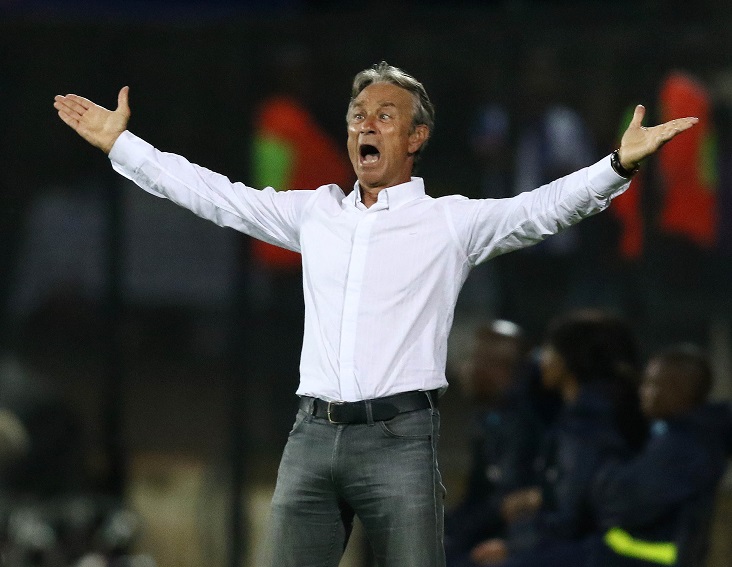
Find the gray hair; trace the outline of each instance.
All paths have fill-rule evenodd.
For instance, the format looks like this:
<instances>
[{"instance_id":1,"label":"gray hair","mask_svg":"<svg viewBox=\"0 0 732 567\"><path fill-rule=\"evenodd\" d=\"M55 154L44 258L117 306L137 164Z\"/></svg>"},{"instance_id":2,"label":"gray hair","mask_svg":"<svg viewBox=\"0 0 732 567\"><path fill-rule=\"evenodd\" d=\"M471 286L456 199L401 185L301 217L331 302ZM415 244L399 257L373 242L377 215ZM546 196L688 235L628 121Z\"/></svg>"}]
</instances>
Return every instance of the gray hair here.
<instances>
[{"instance_id":1,"label":"gray hair","mask_svg":"<svg viewBox=\"0 0 732 567\"><path fill-rule=\"evenodd\" d=\"M348 108L349 114L355 98L368 86L378 83L389 83L405 89L413 95L413 129L419 125L426 125L431 134L434 128L435 112L433 103L431 102L423 85L412 76L397 67L389 65L386 61L382 62L360 72L355 76L352 87L351 97ZM417 152L418 155L427 144L426 140Z\"/></svg>"}]
</instances>

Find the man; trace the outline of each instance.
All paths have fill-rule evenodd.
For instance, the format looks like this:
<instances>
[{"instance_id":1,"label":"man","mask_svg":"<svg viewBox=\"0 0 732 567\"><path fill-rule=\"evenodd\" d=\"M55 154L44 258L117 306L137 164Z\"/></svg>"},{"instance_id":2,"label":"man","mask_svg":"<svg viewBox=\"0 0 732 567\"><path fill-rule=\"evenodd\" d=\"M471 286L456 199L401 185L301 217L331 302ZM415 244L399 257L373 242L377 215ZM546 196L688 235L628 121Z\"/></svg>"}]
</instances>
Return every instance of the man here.
<instances>
[{"instance_id":1,"label":"man","mask_svg":"<svg viewBox=\"0 0 732 567\"><path fill-rule=\"evenodd\" d=\"M505 495L501 509L507 526L505 539L487 539L473 549L471 567L494 565L502 567L588 567L587 549L588 541L593 542L597 527L591 505L591 487L596 474L606 460L629 454L633 435L630 429L638 423L635 418L641 411L631 401L636 392L635 372L638 362L637 347L630 328L625 321L601 310L579 310L560 315L549 326L540 353L541 380L544 386L559 393L563 404L554 423L547 429L534 469L534 484Z\"/></svg>"},{"instance_id":2,"label":"man","mask_svg":"<svg viewBox=\"0 0 732 567\"><path fill-rule=\"evenodd\" d=\"M606 530L599 552L598 564L610 567L669 565L684 567L705 566L709 531L718 485L726 469L732 413L728 404L707 402L712 383L712 371L707 356L694 345L675 345L653 355L647 364L640 390L641 407L651 423L648 442L640 454L628 462L608 464L597 478L595 491L599 514Z\"/></svg>"},{"instance_id":3,"label":"man","mask_svg":"<svg viewBox=\"0 0 732 567\"><path fill-rule=\"evenodd\" d=\"M439 423L437 392L446 388L445 369L447 339L458 294L472 266L502 253L533 244L590 214L598 212L627 187L629 180L614 171L609 158L537 190L502 200L471 200L457 196L435 199L426 196L423 180L410 174L433 129L434 109L422 85L408 74L383 62L356 75L347 115L348 153L358 181L352 191L328 184L313 191L257 191L170 154L162 153L126 130L130 115L127 86L119 92L117 109L112 112L74 94L54 98L60 118L91 143L108 153L114 168L152 194L164 196L217 223L302 253L306 316L300 368L300 409L282 457L273 503L274 566L338 565L355 511L361 519L380 565L387 567L427 567L444 565L443 536L443 489L436 458ZM642 128L643 107L639 106L615 156L615 169L629 176L641 160L697 121L693 118L678 119L653 128Z\"/></svg>"},{"instance_id":4,"label":"man","mask_svg":"<svg viewBox=\"0 0 732 567\"><path fill-rule=\"evenodd\" d=\"M464 496L459 504L445 516L445 542L447 566L456 567L466 564L470 553L476 545L491 537L505 537L505 526L501 511L501 503L507 494L531 484L534 479L534 466L543 434L543 427L528 394L524 376L530 364L528 345L521 328L509 321L494 320L475 329L473 350L463 369L460 384L469 403L467 410L472 412L470 439L472 462Z\"/></svg>"}]
</instances>

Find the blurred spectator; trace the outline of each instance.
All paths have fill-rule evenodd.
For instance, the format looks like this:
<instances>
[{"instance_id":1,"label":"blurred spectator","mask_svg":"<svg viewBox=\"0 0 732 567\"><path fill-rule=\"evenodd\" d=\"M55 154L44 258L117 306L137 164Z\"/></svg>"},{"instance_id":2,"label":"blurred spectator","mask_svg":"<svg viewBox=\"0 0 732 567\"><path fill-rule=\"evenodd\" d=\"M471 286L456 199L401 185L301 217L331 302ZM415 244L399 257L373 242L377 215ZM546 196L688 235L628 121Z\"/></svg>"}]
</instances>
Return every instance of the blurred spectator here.
<instances>
[{"instance_id":1,"label":"blurred spectator","mask_svg":"<svg viewBox=\"0 0 732 567\"><path fill-rule=\"evenodd\" d=\"M253 185L258 188L271 187L278 191L298 189L315 189L324 183L336 183L346 192L350 192L355 181L350 163L344 151L319 124L308 108L312 70L308 51L302 46L294 45L283 47L276 53L267 79L271 82L272 91L259 106L255 120L252 153ZM300 254L257 240L252 240L252 256L260 266L273 271L299 271L301 263Z\"/></svg>"},{"instance_id":2,"label":"blurred spectator","mask_svg":"<svg viewBox=\"0 0 732 567\"><path fill-rule=\"evenodd\" d=\"M718 205L719 165L716 129L709 89L696 77L680 71L671 71L663 80L659 88L658 101L658 119L663 120L679 112L700 118L699 127L679 144L662 148L653 160L654 167L646 167L633 179L631 188L614 203L613 214L622 222L621 253L627 260L636 260L644 256L651 261L654 276L664 282L664 287L677 291L698 289L701 277L708 273L708 254L718 245Z\"/></svg>"},{"instance_id":3,"label":"blurred spectator","mask_svg":"<svg viewBox=\"0 0 732 567\"><path fill-rule=\"evenodd\" d=\"M510 182L513 169L513 160L511 154L511 121L508 108L501 103L488 101L478 109L471 134L471 147L481 169L480 198L504 198L512 195Z\"/></svg>"},{"instance_id":4,"label":"blurred spectator","mask_svg":"<svg viewBox=\"0 0 732 567\"><path fill-rule=\"evenodd\" d=\"M732 420L732 413L728 404L711 404L706 401L712 385L712 373L708 359L699 349L690 345L673 346L653 356L647 364L640 392L643 412L651 422L649 441L642 452L630 461L608 464L598 476L595 490L603 527L607 530L599 550L598 565L610 567L669 565L684 567L704 567L709 531L717 488L726 467Z\"/></svg>"},{"instance_id":5,"label":"blurred spectator","mask_svg":"<svg viewBox=\"0 0 732 567\"><path fill-rule=\"evenodd\" d=\"M582 117L562 99L567 95L563 88L562 62L559 53L552 48L544 46L533 49L526 57L520 90L522 96L521 115L517 118L518 127L515 163L521 165L514 170L513 194L529 191L552 180L563 176L592 162L595 151L588 129ZM552 251L558 254L575 246L574 237L566 236L553 244ZM549 246L548 241L539 246Z\"/></svg>"},{"instance_id":6,"label":"blurred spectator","mask_svg":"<svg viewBox=\"0 0 732 567\"><path fill-rule=\"evenodd\" d=\"M695 130L678 145L672 144L661 149L658 154L659 172L663 195L663 203L659 217L659 227L663 234L670 236L677 235L693 243L702 249L709 249L716 244L717 220L716 196L717 174L717 165L714 153L715 136L712 118L710 94L706 86L691 75L675 71L669 74L661 85L659 96L660 120L667 120L670 116L686 115L699 117L700 128Z\"/></svg>"},{"instance_id":7,"label":"blurred spectator","mask_svg":"<svg viewBox=\"0 0 732 567\"><path fill-rule=\"evenodd\" d=\"M605 258L615 247L613 242L616 232L613 217L591 219L582 226L573 227L537 245L499 259L510 285L504 286L504 309L498 314L518 321L533 336L538 336L555 310L579 307L605 307L616 304L612 279L605 273L613 264ZM520 98L512 127L515 131L515 153L511 193L516 194L531 190L576 170L595 159L596 149L589 130L583 118L569 103L561 57L555 48L540 45L526 54L519 87ZM493 130L501 126L500 116L494 108Z\"/></svg>"},{"instance_id":8,"label":"blurred spectator","mask_svg":"<svg viewBox=\"0 0 732 567\"><path fill-rule=\"evenodd\" d=\"M470 132L470 146L475 168L479 175L478 186L478 197L487 199L509 197L513 195L511 184L513 173L513 156L512 121L509 108L504 99L505 80L503 67L493 60L478 76L479 86L483 99L475 112ZM480 311L485 317L501 313L503 288L508 285L500 268L500 261L493 261L477 266L470 275L462 289L459 298L458 308L470 312Z\"/></svg>"},{"instance_id":9,"label":"blurred spectator","mask_svg":"<svg viewBox=\"0 0 732 567\"><path fill-rule=\"evenodd\" d=\"M527 360L527 344L520 328L509 321L497 320L476 329L473 350L462 374L461 383L465 397L471 402L473 415L472 420L471 448L472 462L464 498L460 504L445 516L445 541L448 566L464 565L473 547L487 538L503 536L505 527L500 508L503 497L509 492L528 485L532 479L532 465L540 445L541 425L527 399L519 396L518 373Z\"/></svg>"},{"instance_id":10,"label":"blurred spectator","mask_svg":"<svg viewBox=\"0 0 732 567\"><path fill-rule=\"evenodd\" d=\"M600 311L582 311L568 314L555 320L550 327L542 351L541 361L542 377L545 385L560 392L564 405L553 428L547 434L543 453L537 467L539 485L509 494L503 501L502 510L509 527L507 539L491 539L480 544L472 553L473 565L585 567L588 555L588 546L598 529L591 501L591 487L597 470L609 459L628 456L642 431L636 393L637 348L633 337L624 321Z\"/></svg>"},{"instance_id":11,"label":"blurred spectator","mask_svg":"<svg viewBox=\"0 0 732 567\"><path fill-rule=\"evenodd\" d=\"M667 117L673 112L686 111L699 118L701 127L678 146L669 145L661 149L657 156L657 186L659 190L660 206L656 212L655 225L657 229L655 247L648 251L655 276L663 285L664 289L674 294L670 297L682 307L692 299L708 296L716 284L710 272L711 253L717 245L717 194L718 176L715 144L716 138L712 118L710 94L705 84L687 73L671 72L661 84L659 95L660 118ZM703 341L705 326L701 320L693 336L696 340Z\"/></svg>"},{"instance_id":12,"label":"blurred spectator","mask_svg":"<svg viewBox=\"0 0 732 567\"><path fill-rule=\"evenodd\" d=\"M259 188L272 187L278 191L298 189L315 189L325 183L336 183L347 193L351 191L355 178L342 144L338 144L320 125L309 109L313 68L309 52L304 46L292 44L279 47L264 74L263 83L271 89L256 112L252 148L252 185ZM304 308L300 254L256 239L251 239L253 308L257 316L257 350L264 382L269 390L263 394L267 399L268 415L258 423L274 429L275 440L283 443L289 427L291 415L296 411L297 399L292 393L297 388L299 357L301 348Z\"/></svg>"}]
</instances>

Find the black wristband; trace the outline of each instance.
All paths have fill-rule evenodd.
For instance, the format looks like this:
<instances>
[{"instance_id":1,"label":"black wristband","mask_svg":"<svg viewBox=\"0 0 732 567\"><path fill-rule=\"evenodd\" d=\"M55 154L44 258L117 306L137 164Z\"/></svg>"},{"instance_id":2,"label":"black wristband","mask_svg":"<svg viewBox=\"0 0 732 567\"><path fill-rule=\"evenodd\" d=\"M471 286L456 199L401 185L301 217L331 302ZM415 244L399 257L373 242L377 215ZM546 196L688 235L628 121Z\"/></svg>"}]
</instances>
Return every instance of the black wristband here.
<instances>
[{"instance_id":1,"label":"black wristband","mask_svg":"<svg viewBox=\"0 0 732 567\"><path fill-rule=\"evenodd\" d=\"M620 161L619 154L619 149L617 149L612 152L611 157L611 165L614 171L620 176L624 178L629 179L633 177L640 167L638 166L631 170L628 170L623 167Z\"/></svg>"}]
</instances>

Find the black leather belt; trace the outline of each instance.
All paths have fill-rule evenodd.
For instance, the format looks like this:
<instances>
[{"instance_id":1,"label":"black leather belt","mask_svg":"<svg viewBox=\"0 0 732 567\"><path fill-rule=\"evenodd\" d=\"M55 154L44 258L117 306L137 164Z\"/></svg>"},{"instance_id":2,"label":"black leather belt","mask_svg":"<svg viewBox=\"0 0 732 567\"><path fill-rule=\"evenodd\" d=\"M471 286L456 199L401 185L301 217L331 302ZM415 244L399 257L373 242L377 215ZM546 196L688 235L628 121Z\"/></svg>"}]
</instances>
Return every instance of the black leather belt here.
<instances>
[{"instance_id":1,"label":"black leather belt","mask_svg":"<svg viewBox=\"0 0 732 567\"><path fill-rule=\"evenodd\" d=\"M330 402L307 396L301 396L299 407L316 417L326 419L333 424L357 424L369 422L369 407L371 415L371 421L387 421L402 413L437 407L438 390L430 391L411 391L380 398L353 402Z\"/></svg>"}]
</instances>

